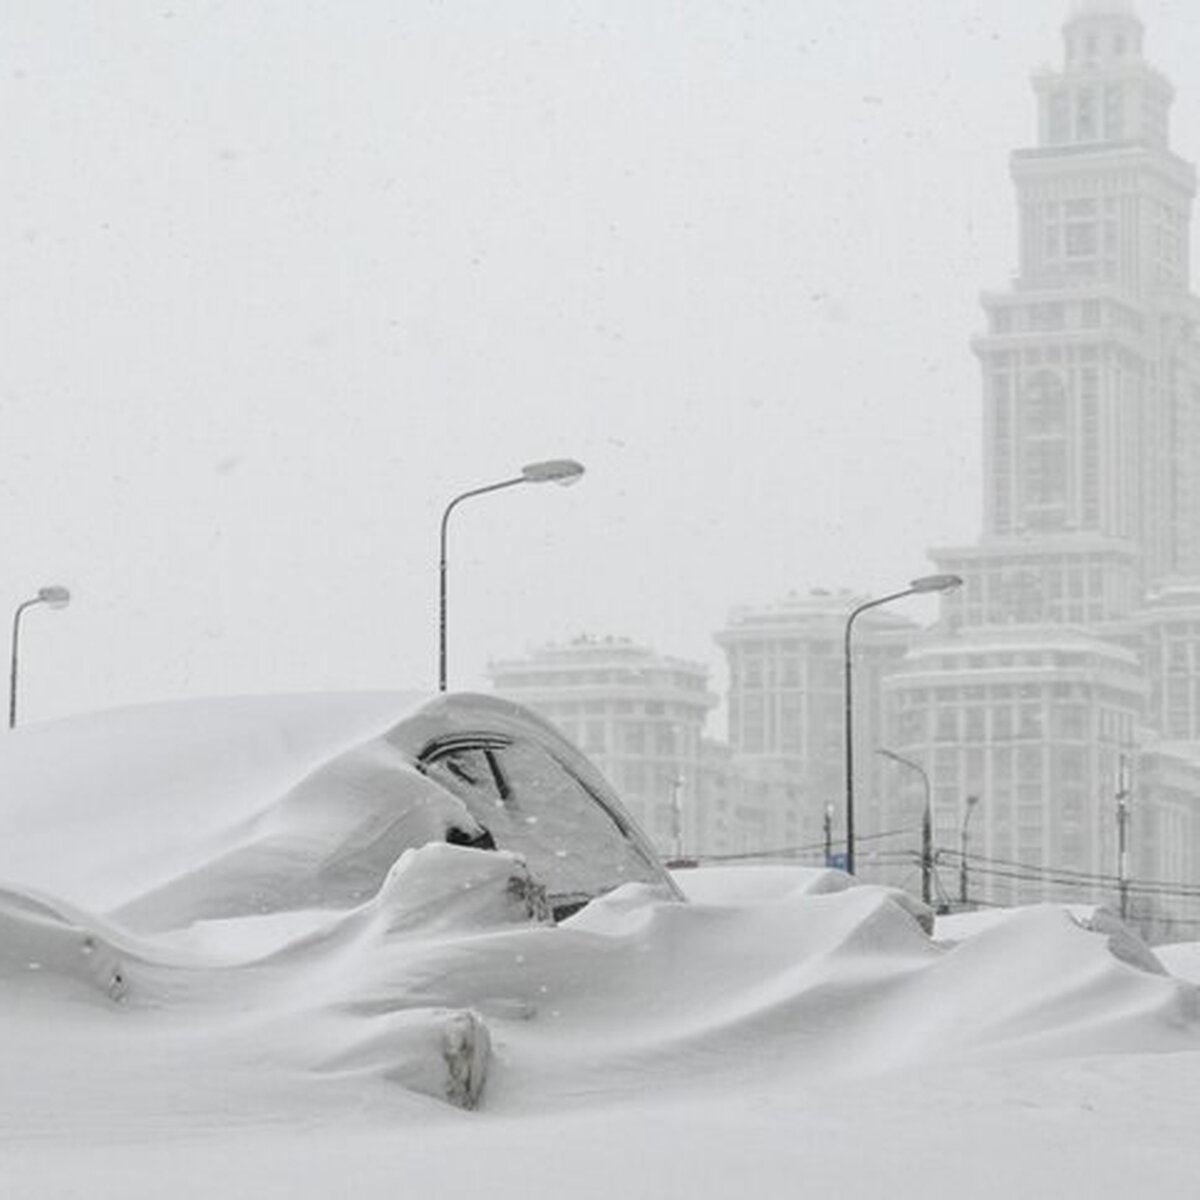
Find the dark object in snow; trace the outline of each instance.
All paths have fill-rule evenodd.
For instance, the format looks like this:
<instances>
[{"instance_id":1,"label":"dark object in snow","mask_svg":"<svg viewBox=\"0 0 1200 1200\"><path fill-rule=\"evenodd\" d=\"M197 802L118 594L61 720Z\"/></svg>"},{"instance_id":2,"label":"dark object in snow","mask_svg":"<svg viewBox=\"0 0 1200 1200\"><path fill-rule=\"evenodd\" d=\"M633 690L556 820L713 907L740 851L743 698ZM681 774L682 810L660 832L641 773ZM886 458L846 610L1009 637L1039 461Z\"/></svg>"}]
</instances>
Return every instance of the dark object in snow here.
<instances>
[{"instance_id":1,"label":"dark object in snow","mask_svg":"<svg viewBox=\"0 0 1200 1200\"><path fill-rule=\"evenodd\" d=\"M479 833L474 833L464 830L457 826L452 826L447 830L446 839L448 844L464 846L477 849L496 850L496 844L490 832L485 828Z\"/></svg>"}]
</instances>

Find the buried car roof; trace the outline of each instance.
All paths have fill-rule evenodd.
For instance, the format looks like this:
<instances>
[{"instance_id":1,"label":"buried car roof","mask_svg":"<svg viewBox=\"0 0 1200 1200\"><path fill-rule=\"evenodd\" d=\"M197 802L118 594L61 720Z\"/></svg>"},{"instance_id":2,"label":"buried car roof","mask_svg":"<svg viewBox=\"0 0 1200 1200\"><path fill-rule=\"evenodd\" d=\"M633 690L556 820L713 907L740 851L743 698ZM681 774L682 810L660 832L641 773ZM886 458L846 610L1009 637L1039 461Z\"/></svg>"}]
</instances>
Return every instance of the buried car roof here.
<instances>
[{"instance_id":1,"label":"buried car roof","mask_svg":"<svg viewBox=\"0 0 1200 1200\"><path fill-rule=\"evenodd\" d=\"M326 905L351 906L374 893L405 849L447 839L519 852L560 913L627 881L651 882L679 895L647 841L596 768L547 722L521 706L490 696L465 694L363 693L175 702L29 726L0 741L0 783L7 800L0 818L0 875L147 927L172 928L208 918Z\"/></svg>"}]
</instances>

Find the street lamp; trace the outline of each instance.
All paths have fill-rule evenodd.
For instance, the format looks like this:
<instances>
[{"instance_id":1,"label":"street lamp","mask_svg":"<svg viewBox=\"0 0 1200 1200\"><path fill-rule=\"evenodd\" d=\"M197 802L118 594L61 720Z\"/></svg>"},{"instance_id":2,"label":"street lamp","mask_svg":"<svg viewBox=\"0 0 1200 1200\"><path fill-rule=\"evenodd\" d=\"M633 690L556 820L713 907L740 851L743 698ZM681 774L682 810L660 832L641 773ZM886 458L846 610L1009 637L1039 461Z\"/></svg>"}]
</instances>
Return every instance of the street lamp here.
<instances>
[{"instance_id":1,"label":"street lamp","mask_svg":"<svg viewBox=\"0 0 1200 1200\"><path fill-rule=\"evenodd\" d=\"M16 727L19 638L21 619L26 610L39 604L44 604L54 609L66 607L70 601L70 591L65 587L55 585L40 588L35 597L21 603L15 610L12 625L9 712L9 729Z\"/></svg>"},{"instance_id":2,"label":"street lamp","mask_svg":"<svg viewBox=\"0 0 1200 1200\"><path fill-rule=\"evenodd\" d=\"M685 778L681 773L677 773L670 778L673 840L673 852L675 861L682 861L684 856L684 813L682 795L682 790L685 783Z\"/></svg>"},{"instance_id":3,"label":"street lamp","mask_svg":"<svg viewBox=\"0 0 1200 1200\"><path fill-rule=\"evenodd\" d=\"M960 843L961 847L959 880L960 904L965 908L968 903L968 866L967 861L968 839L968 824L973 811L979 802L979 795L967 795L965 803L966 805L960 832Z\"/></svg>"},{"instance_id":4,"label":"street lamp","mask_svg":"<svg viewBox=\"0 0 1200 1200\"><path fill-rule=\"evenodd\" d=\"M844 699L845 781L846 871L853 876L855 869L854 792L852 674L852 632L854 623L858 616L868 610L914 594L938 593L952 590L962 585L961 577L951 574L935 574L914 579L907 588L863 603L851 611L846 621L844 632Z\"/></svg>"},{"instance_id":5,"label":"street lamp","mask_svg":"<svg viewBox=\"0 0 1200 1200\"><path fill-rule=\"evenodd\" d=\"M439 692L445 692L447 688L447 533L449 517L456 506L466 499L522 484L553 482L563 485L575 483L584 473L584 467L573 459L556 459L537 462L522 467L520 475L461 493L452 499L443 512L440 529L439 594Z\"/></svg>"},{"instance_id":6,"label":"street lamp","mask_svg":"<svg viewBox=\"0 0 1200 1200\"><path fill-rule=\"evenodd\" d=\"M928 775L921 765L888 749L878 748L877 754L919 773L923 784L924 794L924 802L922 822L922 846L921 857L922 879L922 900L927 906L932 904L932 874L933 858L931 789Z\"/></svg>"}]
</instances>

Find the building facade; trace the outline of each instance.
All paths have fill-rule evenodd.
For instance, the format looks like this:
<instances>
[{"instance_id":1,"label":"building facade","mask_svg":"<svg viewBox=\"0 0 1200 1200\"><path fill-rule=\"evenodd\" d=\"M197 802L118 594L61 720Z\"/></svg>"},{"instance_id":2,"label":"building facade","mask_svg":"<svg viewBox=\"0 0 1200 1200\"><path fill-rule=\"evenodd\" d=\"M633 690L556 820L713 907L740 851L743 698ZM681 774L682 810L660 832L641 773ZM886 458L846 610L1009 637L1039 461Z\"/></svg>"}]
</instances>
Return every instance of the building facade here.
<instances>
[{"instance_id":1,"label":"building facade","mask_svg":"<svg viewBox=\"0 0 1200 1200\"><path fill-rule=\"evenodd\" d=\"M884 686L893 742L926 767L933 781L936 844L955 847L970 794L980 798L971 829L977 896L992 904L1060 897L1111 901L1114 895L1148 919L1189 908L1183 886L1153 894L1135 880L1185 884L1200 870L1200 792L1194 790L1200 692L1200 593L1192 581L1200 574L1200 306L1190 290L1190 225L1196 173L1170 148L1171 85L1144 57L1144 28L1128 3L1084 0L1067 19L1062 67L1036 73L1037 142L1011 156L1020 228L1018 271L1011 288L982 297L988 327L974 342L983 378L984 462L983 531L976 545L931 551L939 570L962 575L965 586L943 599L940 639L913 652ZM892 804L913 803L892 791Z\"/></svg>"},{"instance_id":2,"label":"building facade","mask_svg":"<svg viewBox=\"0 0 1200 1200\"><path fill-rule=\"evenodd\" d=\"M932 818L936 899L959 903L964 882L975 902L1005 904L1049 899L1114 902L1159 933L1200 917L1200 750L1200 306L1190 286L1190 232L1196 173L1170 146L1171 85L1145 58L1143 24L1123 0L1078 0L1064 26L1062 65L1035 73L1036 140L1010 158L1020 220L1017 271L1011 286L982 296L986 328L972 343L981 366L984 458L981 537L973 544L930 551L939 572L961 576L964 586L943 596L937 625L923 632L883 610L870 612L856 629L853 650L857 867L862 876L917 887L927 780ZM757 777L785 782L785 844L808 844L818 837L823 810L833 800L839 828L845 794L843 632L858 597L820 593L767 607L735 610L717 638L729 664L729 737L732 759ZM904 760L877 758L882 747Z\"/></svg>"},{"instance_id":3,"label":"building facade","mask_svg":"<svg viewBox=\"0 0 1200 1200\"><path fill-rule=\"evenodd\" d=\"M701 769L710 757L702 745L704 725L718 698L708 688L708 669L701 664L658 654L651 649L622 638L580 637L566 644L544 646L521 658L493 662L488 670L493 689L545 716L586 752L615 787L628 808L664 856L684 856L711 842L708 821L717 815L710 805L701 806ZM733 815L732 809L723 815L727 825Z\"/></svg>"},{"instance_id":4,"label":"building facade","mask_svg":"<svg viewBox=\"0 0 1200 1200\"><path fill-rule=\"evenodd\" d=\"M1009 288L982 295L986 326L972 343L981 368L984 460L981 533L973 544L931 550L938 572L961 576L964 586L942 596L939 620L925 631L890 610L872 609L857 623L852 646L857 868L865 878L918 887L926 795L931 815L936 900L1008 905L1049 899L1113 903L1153 936L1196 936L1200 913L1200 303L1191 291L1190 264L1195 171L1170 145L1171 85L1144 55L1144 27L1126 0L1077 0L1064 27L1061 65L1035 73L1036 139L1010 157L1020 221L1017 272ZM845 622L864 597L818 591L771 605L734 609L716 639L728 662L728 745L706 742L701 727L714 701L703 669L621 641L587 639L493 667L494 686L544 712L597 759L666 854L782 854L820 862L822 845L844 848Z\"/></svg>"},{"instance_id":5,"label":"building facade","mask_svg":"<svg viewBox=\"0 0 1200 1200\"><path fill-rule=\"evenodd\" d=\"M793 594L774 604L734 608L715 639L726 656L728 672L728 743L741 775L772 787L772 839L760 848L805 853L824 842L827 813L833 809L835 851L844 850L844 640L848 617L865 598L851 593L818 590L805 595ZM869 611L855 622L852 644L854 678L856 683L854 732L858 780L864 784L863 803L870 817L880 766L873 752L881 742L884 723L882 681L899 667L919 631L914 622L883 609Z\"/></svg>"}]
</instances>

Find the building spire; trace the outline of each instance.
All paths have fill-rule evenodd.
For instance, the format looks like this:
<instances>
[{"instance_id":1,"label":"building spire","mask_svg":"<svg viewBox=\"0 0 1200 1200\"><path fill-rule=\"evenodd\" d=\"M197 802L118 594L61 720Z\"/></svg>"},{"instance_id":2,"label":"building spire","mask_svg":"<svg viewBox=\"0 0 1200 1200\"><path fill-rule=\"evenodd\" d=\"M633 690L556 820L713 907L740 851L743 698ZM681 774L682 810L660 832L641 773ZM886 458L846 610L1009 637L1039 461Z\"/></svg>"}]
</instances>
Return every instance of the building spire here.
<instances>
[{"instance_id":1,"label":"building spire","mask_svg":"<svg viewBox=\"0 0 1200 1200\"><path fill-rule=\"evenodd\" d=\"M1093 16L1106 16L1137 17L1132 0L1074 0L1070 16L1071 20Z\"/></svg>"},{"instance_id":2,"label":"building spire","mask_svg":"<svg viewBox=\"0 0 1200 1200\"><path fill-rule=\"evenodd\" d=\"M1169 83L1143 56L1145 30L1130 0L1076 0L1063 27L1064 61L1060 70L1044 69L1036 73L1033 81L1039 97L1039 144L1043 147L1135 144L1169 150L1169 113L1174 93Z\"/></svg>"},{"instance_id":3,"label":"building spire","mask_svg":"<svg viewBox=\"0 0 1200 1200\"><path fill-rule=\"evenodd\" d=\"M1137 16L1131 0L1075 0L1063 29L1066 66L1068 70L1087 70L1120 68L1141 59L1144 36L1144 26Z\"/></svg>"}]
</instances>

